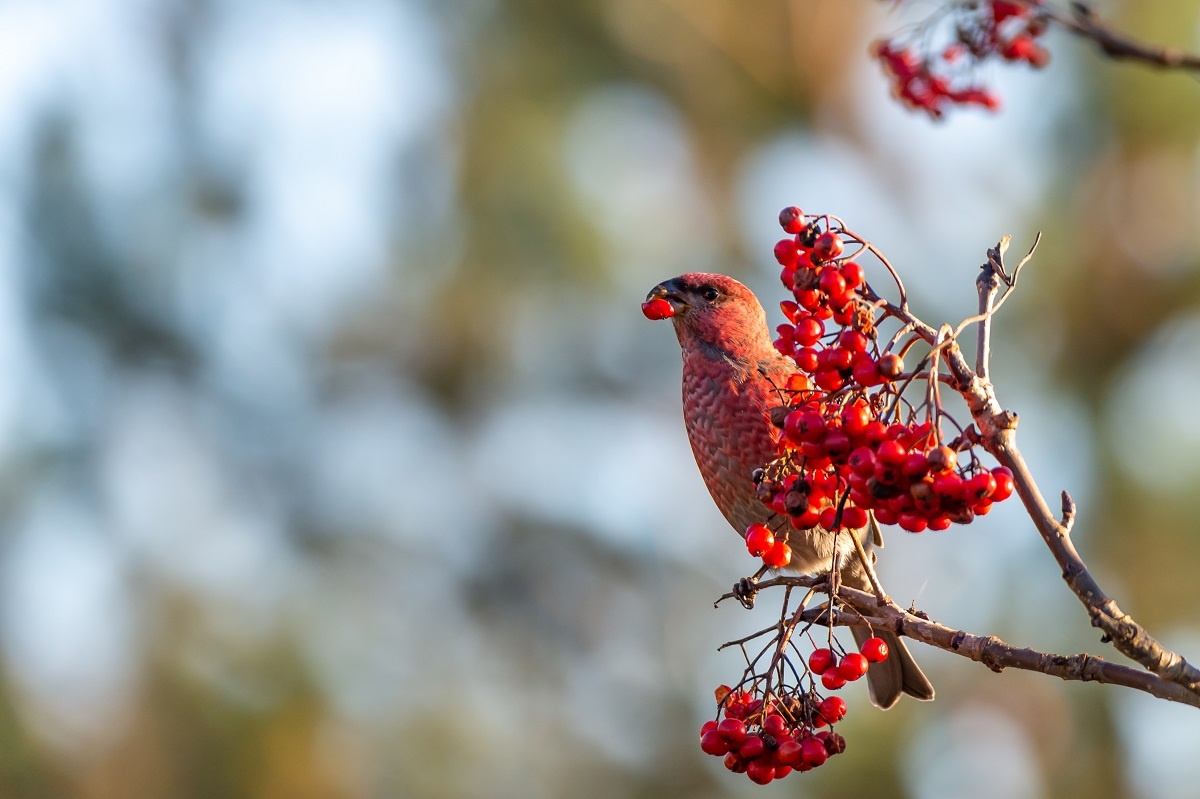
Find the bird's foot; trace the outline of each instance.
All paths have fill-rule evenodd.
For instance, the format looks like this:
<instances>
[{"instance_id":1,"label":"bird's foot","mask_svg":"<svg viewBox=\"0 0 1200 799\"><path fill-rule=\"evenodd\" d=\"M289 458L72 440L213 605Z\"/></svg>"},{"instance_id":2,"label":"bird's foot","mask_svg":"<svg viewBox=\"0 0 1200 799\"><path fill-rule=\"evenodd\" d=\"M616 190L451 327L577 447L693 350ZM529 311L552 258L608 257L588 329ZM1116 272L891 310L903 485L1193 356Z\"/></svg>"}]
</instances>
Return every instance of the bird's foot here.
<instances>
[{"instance_id":1,"label":"bird's foot","mask_svg":"<svg viewBox=\"0 0 1200 799\"><path fill-rule=\"evenodd\" d=\"M754 608L755 598L758 592L758 582L757 575L753 577L743 577L734 585L732 591L733 595L746 610Z\"/></svg>"}]
</instances>

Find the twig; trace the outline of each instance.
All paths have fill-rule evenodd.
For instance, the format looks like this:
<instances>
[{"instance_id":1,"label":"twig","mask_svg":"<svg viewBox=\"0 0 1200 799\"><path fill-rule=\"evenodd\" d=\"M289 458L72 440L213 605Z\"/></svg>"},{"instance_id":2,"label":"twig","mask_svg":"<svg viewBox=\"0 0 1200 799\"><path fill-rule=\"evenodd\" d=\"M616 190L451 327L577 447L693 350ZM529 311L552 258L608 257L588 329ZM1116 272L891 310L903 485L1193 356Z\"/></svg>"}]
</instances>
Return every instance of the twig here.
<instances>
[{"instance_id":1,"label":"twig","mask_svg":"<svg viewBox=\"0 0 1200 799\"><path fill-rule=\"evenodd\" d=\"M878 580L871 562L861 542L854 531L850 531L850 537L853 541L857 556L866 574L877 600L880 605L886 604L889 599ZM876 523L872 513L869 520L873 527Z\"/></svg>"},{"instance_id":2,"label":"twig","mask_svg":"<svg viewBox=\"0 0 1200 799\"><path fill-rule=\"evenodd\" d=\"M988 261L981 268L980 274L976 281L979 299L979 315L981 320L977 333L977 350L975 370L981 379L987 380L989 375L991 322L991 315L994 303L1000 287L1000 273L1003 269L1002 264L1003 249L1007 246L1007 236L994 247L988 250Z\"/></svg>"},{"instance_id":3,"label":"twig","mask_svg":"<svg viewBox=\"0 0 1200 799\"><path fill-rule=\"evenodd\" d=\"M1189 53L1178 48L1150 45L1136 40L1123 33L1117 31L1102 22L1090 6L1081 2L1072 2L1069 14L1048 4L1031 6L1035 13L1080 37L1094 42L1104 54L1116 60L1131 60L1162 69L1200 70L1200 55Z\"/></svg>"}]
</instances>

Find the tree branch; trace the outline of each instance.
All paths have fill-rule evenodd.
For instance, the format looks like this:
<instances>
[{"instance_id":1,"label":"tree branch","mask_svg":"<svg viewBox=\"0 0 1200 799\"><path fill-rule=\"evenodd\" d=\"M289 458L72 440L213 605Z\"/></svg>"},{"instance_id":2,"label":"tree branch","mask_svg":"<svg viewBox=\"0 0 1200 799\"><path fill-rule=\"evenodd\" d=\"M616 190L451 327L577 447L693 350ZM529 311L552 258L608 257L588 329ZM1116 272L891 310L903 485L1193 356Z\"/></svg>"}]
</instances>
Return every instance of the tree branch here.
<instances>
[{"instance_id":1,"label":"tree branch","mask_svg":"<svg viewBox=\"0 0 1200 799\"><path fill-rule=\"evenodd\" d=\"M1200 56L1186 52L1178 48L1154 46L1137 41L1103 23L1090 6L1081 2L1072 2L1069 14L1048 4L1033 6L1035 13L1080 37L1092 41L1106 55L1116 60L1131 60L1162 69L1200 70Z\"/></svg>"},{"instance_id":2,"label":"tree branch","mask_svg":"<svg viewBox=\"0 0 1200 799\"><path fill-rule=\"evenodd\" d=\"M1086 653L1063 655L1013 646L994 636L982 636L954 629L902 608L891 600L881 603L873 594L843 586L837 590L837 597L854 607L856 611L832 610L826 605L804 610L798 621L823 626L869 627L876 630L885 629L983 664L996 673L1009 667L1042 673L1068 681L1094 682L1124 686L1170 701L1200 707L1200 693L1146 671L1114 663ZM793 586L826 591L831 590L826 576L789 576L777 577L757 584L758 591L780 586ZM721 598L734 598L732 591ZM771 627L755 635L770 632Z\"/></svg>"},{"instance_id":3,"label":"tree branch","mask_svg":"<svg viewBox=\"0 0 1200 799\"><path fill-rule=\"evenodd\" d=\"M1101 588L1076 550L1070 538L1069 522L1074 519L1074 504L1065 493L1062 520L1050 510L1018 448L1016 439L1017 415L1002 408L997 399L992 382L971 369L956 341L941 342L938 332L914 316L908 309L884 302L881 306L884 312L908 326L932 347L940 345L943 359L959 393L964 397L980 434L979 439L984 448L1013 473L1016 490L1034 524L1062 570L1063 579L1088 611L1092 625L1100 629L1116 649L1162 678L1194 692L1200 691L1200 671L1179 654L1166 648L1125 612ZM988 309L979 321L986 322L992 317L993 279L1006 281L998 259L989 258L977 283L981 308ZM986 364L988 333L980 337L977 361ZM880 300L871 291L869 300Z\"/></svg>"}]
</instances>

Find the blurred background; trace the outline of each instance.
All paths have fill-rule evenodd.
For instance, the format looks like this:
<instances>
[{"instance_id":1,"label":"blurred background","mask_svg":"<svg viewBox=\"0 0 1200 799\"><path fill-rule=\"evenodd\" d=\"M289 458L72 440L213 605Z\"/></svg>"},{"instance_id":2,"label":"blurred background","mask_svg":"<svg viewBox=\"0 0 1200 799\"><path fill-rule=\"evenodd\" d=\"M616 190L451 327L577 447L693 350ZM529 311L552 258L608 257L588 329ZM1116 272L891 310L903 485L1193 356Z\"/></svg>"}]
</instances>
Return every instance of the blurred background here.
<instances>
[{"instance_id":1,"label":"blurred background","mask_svg":"<svg viewBox=\"0 0 1200 799\"><path fill-rule=\"evenodd\" d=\"M758 627L761 618L711 601L754 566L705 494L679 420L679 354L669 325L647 323L637 307L651 285L686 270L725 270L754 287L779 322L773 246L781 206L838 214L880 246L905 274L914 308L933 324L972 314L976 267L1003 233L1023 252L1041 229L1044 244L997 323L995 374L1003 404L1020 412L1023 449L1049 497L1068 487L1081 505L1075 541L1104 586L1165 641L1199 657L1200 466L1200 88L1196 79L1108 62L1077 41L1051 36L1051 67L986 71L1007 104L998 116L962 111L940 125L896 107L866 47L914 17L870 0L0 0L0 726L0 796L22 798L806 796L938 797L1195 797L1200 779L1200 712L1119 689L1003 673L914 644L939 693L936 703L870 709L863 684L849 687L848 752L819 771L760 789L699 752L696 730L713 713L712 688L740 674L739 655L715 648ZM1106 653L1027 519L1013 502L965 530L889 538L881 573L892 595L950 625L1051 651ZM1154 0L1100 5L1121 28L1163 43L1200 50L1200 2Z\"/></svg>"}]
</instances>

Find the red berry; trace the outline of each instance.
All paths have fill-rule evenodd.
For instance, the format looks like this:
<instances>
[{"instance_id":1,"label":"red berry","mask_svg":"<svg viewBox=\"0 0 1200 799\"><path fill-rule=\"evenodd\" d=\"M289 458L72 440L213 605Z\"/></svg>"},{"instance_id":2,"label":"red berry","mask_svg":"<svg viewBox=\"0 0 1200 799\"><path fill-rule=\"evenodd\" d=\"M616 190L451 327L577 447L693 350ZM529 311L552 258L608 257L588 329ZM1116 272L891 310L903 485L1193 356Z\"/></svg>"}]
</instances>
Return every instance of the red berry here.
<instances>
[{"instance_id":1,"label":"red berry","mask_svg":"<svg viewBox=\"0 0 1200 799\"><path fill-rule=\"evenodd\" d=\"M772 714L767 717L763 723L763 731L777 738L787 734L788 730L788 725L786 720L779 714Z\"/></svg>"},{"instance_id":2,"label":"red berry","mask_svg":"<svg viewBox=\"0 0 1200 799\"><path fill-rule=\"evenodd\" d=\"M795 358L798 368L805 372L811 373L816 371L818 366L818 351L811 346L807 346L796 350L795 354Z\"/></svg>"},{"instance_id":3,"label":"red berry","mask_svg":"<svg viewBox=\"0 0 1200 799\"><path fill-rule=\"evenodd\" d=\"M818 648L811 653L808 659L808 665L811 671L817 675L821 675L831 667L836 664L836 657L832 650L828 648Z\"/></svg>"},{"instance_id":4,"label":"red berry","mask_svg":"<svg viewBox=\"0 0 1200 799\"><path fill-rule=\"evenodd\" d=\"M762 556L763 563L772 568L781 568L785 567L790 563L792 555L789 547L785 541L776 541Z\"/></svg>"},{"instance_id":5,"label":"red berry","mask_svg":"<svg viewBox=\"0 0 1200 799\"><path fill-rule=\"evenodd\" d=\"M841 272L846 284L847 290L854 290L865 283L865 276L864 271L861 265L854 261L850 261L841 265Z\"/></svg>"},{"instance_id":6,"label":"red berry","mask_svg":"<svg viewBox=\"0 0 1200 799\"><path fill-rule=\"evenodd\" d=\"M861 385L867 387L878 385L881 377L876 362L870 356L860 359L856 359L853 368L853 378Z\"/></svg>"},{"instance_id":7,"label":"red berry","mask_svg":"<svg viewBox=\"0 0 1200 799\"><path fill-rule=\"evenodd\" d=\"M746 773L750 780L760 785L764 785L770 783L774 778L775 767L768 762L764 761L755 761L748 764Z\"/></svg>"},{"instance_id":8,"label":"red berry","mask_svg":"<svg viewBox=\"0 0 1200 799\"><path fill-rule=\"evenodd\" d=\"M879 358L878 365L880 374L887 380L893 380L903 373L904 369L903 359L898 355L894 353L889 353Z\"/></svg>"},{"instance_id":9,"label":"red berry","mask_svg":"<svg viewBox=\"0 0 1200 799\"><path fill-rule=\"evenodd\" d=\"M847 464L853 473L865 478L873 476L875 468L875 453L867 446L861 446L852 451L848 459Z\"/></svg>"},{"instance_id":10,"label":"red berry","mask_svg":"<svg viewBox=\"0 0 1200 799\"><path fill-rule=\"evenodd\" d=\"M826 760L828 755L824 742L817 737L807 738L801 742L801 755L804 762L813 767L821 766Z\"/></svg>"},{"instance_id":11,"label":"red berry","mask_svg":"<svg viewBox=\"0 0 1200 799\"><path fill-rule=\"evenodd\" d=\"M960 501L965 497L965 482L959 474L953 471L934 476L933 488L937 494L947 500Z\"/></svg>"},{"instance_id":12,"label":"red berry","mask_svg":"<svg viewBox=\"0 0 1200 799\"><path fill-rule=\"evenodd\" d=\"M745 759L741 757L738 753L730 752L725 756L724 765L728 770L734 773L746 773L748 765Z\"/></svg>"},{"instance_id":13,"label":"red berry","mask_svg":"<svg viewBox=\"0 0 1200 799\"><path fill-rule=\"evenodd\" d=\"M885 661L889 654L889 648L886 642L882 638L876 637L872 637L863 642L860 651L867 661L873 663L877 663Z\"/></svg>"},{"instance_id":14,"label":"red berry","mask_svg":"<svg viewBox=\"0 0 1200 799\"><path fill-rule=\"evenodd\" d=\"M860 507L847 505L843 511L842 524L845 529L859 530L868 524L869 520L867 511Z\"/></svg>"},{"instance_id":15,"label":"red berry","mask_svg":"<svg viewBox=\"0 0 1200 799\"><path fill-rule=\"evenodd\" d=\"M930 468L930 461L924 454L917 452L911 452L906 458L902 466L902 471L905 476L912 478L919 478L926 474Z\"/></svg>"},{"instance_id":16,"label":"red berry","mask_svg":"<svg viewBox=\"0 0 1200 799\"><path fill-rule=\"evenodd\" d=\"M747 760L753 760L763 755L766 749L764 739L758 735L749 735L740 746L738 751L741 756Z\"/></svg>"},{"instance_id":17,"label":"red berry","mask_svg":"<svg viewBox=\"0 0 1200 799\"><path fill-rule=\"evenodd\" d=\"M826 232L818 237L812 250L815 258L821 261L829 261L841 255L844 249L844 246L840 238L835 234L831 232Z\"/></svg>"},{"instance_id":18,"label":"red berry","mask_svg":"<svg viewBox=\"0 0 1200 799\"><path fill-rule=\"evenodd\" d=\"M845 678L840 675L840 669L826 671L821 675L822 679L822 685L828 690L836 690L842 688L847 682Z\"/></svg>"},{"instance_id":19,"label":"red berry","mask_svg":"<svg viewBox=\"0 0 1200 799\"><path fill-rule=\"evenodd\" d=\"M730 750L730 746L728 742L715 731L711 731L702 735L700 746L703 752L710 755L717 756L725 756Z\"/></svg>"},{"instance_id":20,"label":"red berry","mask_svg":"<svg viewBox=\"0 0 1200 799\"><path fill-rule=\"evenodd\" d=\"M709 720L704 723L700 731L700 735L702 736L708 732L716 730L718 726L717 722L714 720Z\"/></svg>"},{"instance_id":21,"label":"red berry","mask_svg":"<svg viewBox=\"0 0 1200 799\"><path fill-rule=\"evenodd\" d=\"M738 748L747 737L747 732L745 724L742 720L734 718L727 717L720 722L715 728L717 733L728 743L731 748Z\"/></svg>"},{"instance_id":22,"label":"red berry","mask_svg":"<svg viewBox=\"0 0 1200 799\"><path fill-rule=\"evenodd\" d=\"M990 472L995 482L995 488L991 493L989 498L994 502L1002 501L1011 496L1014 490L1015 486L1013 473L1006 467L997 467Z\"/></svg>"},{"instance_id":23,"label":"red berry","mask_svg":"<svg viewBox=\"0 0 1200 799\"><path fill-rule=\"evenodd\" d=\"M823 368L839 371L849 368L852 362L853 357L853 353L847 350L839 348L831 348L824 350L821 354L825 356L824 364L819 365Z\"/></svg>"},{"instance_id":24,"label":"red berry","mask_svg":"<svg viewBox=\"0 0 1200 799\"><path fill-rule=\"evenodd\" d=\"M793 337L796 343L801 346L811 346L818 342L824 334L824 325L820 320L813 316L809 316L800 320L796 323Z\"/></svg>"},{"instance_id":25,"label":"red berry","mask_svg":"<svg viewBox=\"0 0 1200 799\"><path fill-rule=\"evenodd\" d=\"M777 765L774 770L774 779L782 779L790 774L793 770L790 765Z\"/></svg>"},{"instance_id":26,"label":"red berry","mask_svg":"<svg viewBox=\"0 0 1200 799\"><path fill-rule=\"evenodd\" d=\"M793 206L789 206L780 211L779 216L779 222L784 231L790 234L799 234L805 227L804 214L800 208Z\"/></svg>"},{"instance_id":27,"label":"red berry","mask_svg":"<svg viewBox=\"0 0 1200 799\"><path fill-rule=\"evenodd\" d=\"M876 458L874 477L877 482L885 486L896 486L902 481L902 472L896 467Z\"/></svg>"},{"instance_id":28,"label":"red berry","mask_svg":"<svg viewBox=\"0 0 1200 799\"><path fill-rule=\"evenodd\" d=\"M926 519L918 513L910 511L906 511L898 513L898 522L901 528L907 531L915 533L923 532L927 527L928 523Z\"/></svg>"},{"instance_id":29,"label":"red berry","mask_svg":"<svg viewBox=\"0 0 1200 799\"><path fill-rule=\"evenodd\" d=\"M846 291L846 285L845 280L839 272L832 268L826 268L821 274L819 280L819 286L821 290L833 297L843 295Z\"/></svg>"},{"instance_id":30,"label":"red berry","mask_svg":"<svg viewBox=\"0 0 1200 799\"><path fill-rule=\"evenodd\" d=\"M802 761L802 751L801 744L797 741L789 739L780 744L776 752L776 760L785 766L799 766Z\"/></svg>"},{"instance_id":31,"label":"red berry","mask_svg":"<svg viewBox=\"0 0 1200 799\"><path fill-rule=\"evenodd\" d=\"M819 510L815 508L811 507L805 513L791 519L792 526L798 530L806 530L816 526L819 522Z\"/></svg>"},{"instance_id":32,"label":"red berry","mask_svg":"<svg viewBox=\"0 0 1200 799\"><path fill-rule=\"evenodd\" d=\"M674 309L670 302L661 297L648 300L642 303L642 311L645 317L652 320L660 320L674 316Z\"/></svg>"},{"instance_id":33,"label":"red berry","mask_svg":"<svg viewBox=\"0 0 1200 799\"><path fill-rule=\"evenodd\" d=\"M847 350L854 352L858 352L865 351L869 344L869 340L866 335L856 330L851 329L843 331L839 336L838 341L839 346Z\"/></svg>"},{"instance_id":34,"label":"red berry","mask_svg":"<svg viewBox=\"0 0 1200 799\"><path fill-rule=\"evenodd\" d=\"M814 377L814 381L818 387L825 391L830 392L836 391L844 385L845 381L839 372L835 370L823 370L817 372Z\"/></svg>"},{"instance_id":35,"label":"red berry","mask_svg":"<svg viewBox=\"0 0 1200 799\"><path fill-rule=\"evenodd\" d=\"M876 446L880 444L888 438L888 427L879 420L875 420L870 423L862 435L870 445Z\"/></svg>"},{"instance_id":36,"label":"red berry","mask_svg":"<svg viewBox=\"0 0 1200 799\"><path fill-rule=\"evenodd\" d=\"M799 252L796 242L790 238L779 240L774 247L774 255L779 264L786 268L795 268L797 261Z\"/></svg>"},{"instance_id":37,"label":"red berry","mask_svg":"<svg viewBox=\"0 0 1200 799\"><path fill-rule=\"evenodd\" d=\"M851 442L849 437L846 432L834 430L828 433L823 443L823 447L830 458L835 461L840 462L848 455L851 449Z\"/></svg>"},{"instance_id":38,"label":"red berry","mask_svg":"<svg viewBox=\"0 0 1200 799\"><path fill-rule=\"evenodd\" d=\"M827 724L833 724L841 720L846 715L847 707L845 700L838 696L832 696L823 700L820 704L818 710L820 716Z\"/></svg>"},{"instance_id":39,"label":"red berry","mask_svg":"<svg viewBox=\"0 0 1200 799\"><path fill-rule=\"evenodd\" d=\"M804 289L795 291L794 295L799 305L809 311L814 311L821 307L823 297L820 292L815 289Z\"/></svg>"},{"instance_id":40,"label":"red berry","mask_svg":"<svg viewBox=\"0 0 1200 799\"><path fill-rule=\"evenodd\" d=\"M908 453L903 445L894 440L888 440L881 443L876 454L876 461L885 465L897 468L901 468L907 459Z\"/></svg>"},{"instance_id":41,"label":"red berry","mask_svg":"<svg viewBox=\"0 0 1200 799\"><path fill-rule=\"evenodd\" d=\"M868 670L868 661L862 654L855 652L851 652L844 657L838 667L838 675L848 682L852 682L862 677Z\"/></svg>"},{"instance_id":42,"label":"red berry","mask_svg":"<svg viewBox=\"0 0 1200 799\"><path fill-rule=\"evenodd\" d=\"M951 521L949 517L945 515L940 515L929 520L927 529L937 531L943 531L949 528L951 524Z\"/></svg>"},{"instance_id":43,"label":"red berry","mask_svg":"<svg viewBox=\"0 0 1200 799\"><path fill-rule=\"evenodd\" d=\"M995 490L997 486L997 482L990 472L983 471L976 474L968 480L965 491L968 499L973 500L988 499Z\"/></svg>"},{"instance_id":44,"label":"red berry","mask_svg":"<svg viewBox=\"0 0 1200 799\"><path fill-rule=\"evenodd\" d=\"M788 376L785 386L788 391L806 391L811 390L813 385L811 379L806 375L795 373Z\"/></svg>"},{"instance_id":45,"label":"red berry","mask_svg":"<svg viewBox=\"0 0 1200 799\"><path fill-rule=\"evenodd\" d=\"M752 556L759 557L763 556L775 543L774 534L764 523L753 523L746 529L745 538L747 549Z\"/></svg>"},{"instance_id":46,"label":"red berry","mask_svg":"<svg viewBox=\"0 0 1200 799\"><path fill-rule=\"evenodd\" d=\"M957 453L950 447L942 445L932 449L928 454L929 463L931 472L935 473L953 470L957 464Z\"/></svg>"}]
</instances>

